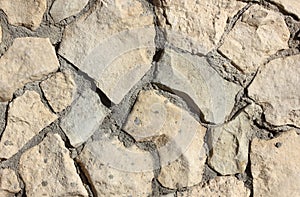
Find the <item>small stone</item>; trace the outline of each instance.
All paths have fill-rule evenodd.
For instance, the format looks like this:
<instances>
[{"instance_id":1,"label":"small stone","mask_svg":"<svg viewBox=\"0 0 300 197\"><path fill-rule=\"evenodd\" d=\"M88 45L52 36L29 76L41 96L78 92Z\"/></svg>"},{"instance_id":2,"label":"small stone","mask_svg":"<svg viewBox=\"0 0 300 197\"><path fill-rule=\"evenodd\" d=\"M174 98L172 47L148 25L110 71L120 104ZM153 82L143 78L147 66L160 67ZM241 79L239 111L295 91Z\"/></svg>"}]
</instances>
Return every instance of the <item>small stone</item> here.
<instances>
[{"instance_id":1,"label":"small stone","mask_svg":"<svg viewBox=\"0 0 300 197\"><path fill-rule=\"evenodd\" d=\"M18 152L29 140L40 132L44 128L54 121L57 117L55 114L51 113L49 109L45 107L45 106L41 101L39 94L33 91L26 91L23 95L15 99L9 105L8 116L7 121L7 125L0 142L0 158L9 158Z\"/></svg>"},{"instance_id":2,"label":"small stone","mask_svg":"<svg viewBox=\"0 0 300 197\"><path fill-rule=\"evenodd\" d=\"M13 0L15 1L7 0L1 0L0 3L0 8L4 11L8 18L8 22L13 25L18 26L22 25L29 28L33 30L36 30L40 25L42 21L43 17L44 14L47 8L47 1L45 0Z\"/></svg>"},{"instance_id":3,"label":"small stone","mask_svg":"<svg viewBox=\"0 0 300 197\"><path fill-rule=\"evenodd\" d=\"M279 5L288 12L294 14L298 16L299 19L300 17L300 2L297 0L273 0L271 1Z\"/></svg>"},{"instance_id":4,"label":"small stone","mask_svg":"<svg viewBox=\"0 0 300 197\"><path fill-rule=\"evenodd\" d=\"M51 7L50 14L54 20L55 22L59 22L62 20L78 13L86 6L89 0L55 0Z\"/></svg>"},{"instance_id":5,"label":"small stone","mask_svg":"<svg viewBox=\"0 0 300 197\"><path fill-rule=\"evenodd\" d=\"M55 112L60 112L70 105L71 105L76 90L76 86L73 77L71 73L67 72L66 73L58 72L46 80L42 82L41 83L41 87L43 92L45 96L52 108Z\"/></svg>"},{"instance_id":6,"label":"small stone","mask_svg":"<svg viewBox=\"0 0 300 197\"><path fill-rule=\"evenodd\" d=\"M21 191L21 189L16 175L14 171L10 169L6 168L4 169L0 169L0 196L3 197L9 197L16 196L14 195Z\"/></svg>"},{"instance_id":7,"label":"small stone","mask_svg":"<svg viewBox=\"0 0 300 197\"><path fill-rule=\"evenodd\" d=\"M245 187L243 182L242 181L238 181L235 177L227 176L223 176L225 177L217 177L214 179L210 180L208 184L203 187L199 186L197 186L190 188L186 191L182 192L178 192L178 197L214 197L218 196L219 197L223 196L238 197L249 197L250 195L250 190Z\"/></svg>"},{"instance_id":8,"label":"small stone","mask_svg":"<svg viewBox=\"0 0 300 197\"><path fill-rule=\"evenodd\" d=\"M56 196L81 196L88 197L88 193L83 185L79 176L76 171L74 161L70 158L68 149L65 148L63 141L58 134L53 134L49 133L43 140L40 144L28 150L21 156L20 161L19 168L19 172L25 184L25 188L27 196L51 196L53 193ZM46 158L48 161L46 164L44 161Z\"/></svg>"},{"instance_id":9,"label":"small stone","mask_svg":"<svg viewBox=\"0 0 300 197\"><path fill-rule=\"evenodd\" d=\"M0 102L7 101L11 99L13 94L15 90L24 86L26 83L34 81L39 80L58 69L59 65L54 48L51 44L49 38L40 38L26 37L24 38L16 38L13 43L13 44L8 50L0 59ZM24 4L19 7L23 8Z\"/></svg>"},{"instance_id":10,"label":"small stone","mask_svg":"<svg viewBox=\"0 0 300 197\"><path fill-rule=\"evenodd\" d=\"M267 64L262 67L257 74L255 78L251 84L248 89L249 95L252 98L259 104L262 105L265 115L266 121L274 125L282 125L289 124L294 125L300 127L300 111L299 107L300 103L300 55L296 55L283 58L273 60Z\"/></svg>"},{"instance_id":11,"label":"small stone","mask_svg":"<svg viewBox=\"0 0 300 197\"><path fill-rule=\"evenodd\" d=\"M108 113L108 109L102 104L100 99L98 95L90 89L86 89L73 103L70 110L66 116L62 117L60 125L70 141L70 142L73 147L78 147L83 143L97 130L104 119Z\"/></svg>"},{"instance_id":12,"label":"small stone","mask_svg":"<svg viewBox=\"0 0 300 197\"><path fill-rule=\"evenodd\" d=\"M258 5L253 5L243 14L241 18L230 32L225 38L223 45L219 49L221 53L222 53L230 59L235 63L237 67L245 73L252 73L256 72L257 68L264 64L270 56L274 54L280 50L289 48L288 46L288 42L290 35L289 30L284 20L284 16L274 11L265 9Z\"/></svg>"},{"instance_id":13,"label":"small stone","mask_svg":"<svg viewBox=\"0 0 300 197\"><path fill-rule=\"evenodd\" d=\"M300 196L300 191L299 187L300 183L300 159L299 155L300 137L294 130L290 130L281 134L278 138L276 138L267 141L258 139L254 139L251 145L251 152L250 156L251 160L251 170L253 178L254 196ZM280 148L275 147L274 144L279 141L283 143Z\"/></svg>"}]
</instances>

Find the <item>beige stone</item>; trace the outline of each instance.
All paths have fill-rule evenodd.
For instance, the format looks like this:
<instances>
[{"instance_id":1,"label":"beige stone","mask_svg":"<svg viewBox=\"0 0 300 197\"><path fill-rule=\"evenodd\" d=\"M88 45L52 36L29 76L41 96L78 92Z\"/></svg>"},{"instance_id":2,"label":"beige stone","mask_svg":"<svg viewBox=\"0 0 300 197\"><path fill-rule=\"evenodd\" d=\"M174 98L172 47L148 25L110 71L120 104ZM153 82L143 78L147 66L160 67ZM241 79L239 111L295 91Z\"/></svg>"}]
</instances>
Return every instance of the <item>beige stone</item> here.
<instances>
[{"instance_id":1,"label":"beige stone","mask_svg":"<svg viewBox=\"0 0 300 197\"><path fill-rule=\"evenodd\" d=\"M55 112L60 112L70 105L71 105L76 89L76 85L74 81L73 76L72 74L68 72L62 73L63 72L58 72L41 83L40 85L45 96L52 108Z\"/></svg>"},{"instance_id":2,"label":"beige stone","mask_svg":"<svg viewBox=\"0 0 300 197\"><path fill-rule=\"evenodd\" d=\"M33 137L40 132L43 128L47 126L54 121L57 117L55 114L51 113L49 109L47 109L41 101L39 94L33 91L26 91L23 95L17 98L12 102L10 103L8 112L7 125L4 132L0 142L0 158L8 158L14 155L20 149Z\"/></svg>"},{"instance_id":3,"label":"beige stone","mask_svg":"<svg viewBox=\"0 0 300 197\"><path fill-rule=\"evenodd\" d=\"M253 178L254 196L300 196L300 168L299 164L300 160L299 154L300 154L299 148L300 144L300 136L293 130L282 133L278 138L276 138L267 141L258 139L254 139L251 145L251 170Z\"/></svg>"},{"instance_id":4,"label":"beige stone","mask_svg":"<svg viewBox=\"0 0 300 197\"><path fill-rule=\"evenodd\" d=\"M0 45L2 41L2 34L3 34L2 30L2 26L0 24Z\"/></svg>"},{"instance_id":5,"label":"beige stone","mask_svg":"<svg viewBox=\"0 0 300 197\"><path fill-rule=\"evenodd\" d=\"M280 125L291 124L300 127L300 111L299 107L300 103L300 55L296 55L288 57L277 59L270 62L261 68L256 77L252 83L249 88L249 95L261 105L262 105L265 114L266 120L270 123L274 125Z\"/></svg>"},{"instance_id":6,"label":"beige stone","mask_svg":"<svg viewBox=\"0 0 300 197\"><path fill-rule=\"evenodd\" d=\"M242 70L245 73L252 73L256 71L258 67L265 63L268 57L274 54L280 50L289 48L288 46L288 42L290 35L289 31L284 20L284 16L277 12L270 10L265 9L258 5L254 5L248 9L230 32L226 37L224 43L219 49L222 53L234 62L238 68Z\"/></svg>"},{"instance_id":7,"label":"beige stone","mask_svg":"<svg viewBox=\"0 0 300 197\"><path fill-rule=\"evenodd\" d=\"M8 22L13 25L17 26L22 25L29 28L33 30L36 30L40 25L42 21L45 10L46 12L47 5L47 1L45 0L13 0L15 1L7 0L1 0L0 3L0 9L1 9L5 12L8 17Z\"/></svg>"},{"instance_id":8,"label":"beige stone","mask_svg":"<svg viewBox=\"0 0 300 197\"><path fill-rule=\"evenodd\" d=\"M39 38L28 37L24 38L16 38L13 43L13 44L8 50L0 59L0 102L7 101L11 99L13 94L16 89L23 87L26 83L38 80L40 80L47 75L52 72L54 72L58 69L59 65L54 48L51 44L48 38Z\"/></svg>"},{"instance_id":9,"label":"beige stone","mask_svg":"<svg viewBox=\"0 0 300 197\"><path fill-rule=\"evenodd\" d=\"M242 181L238 181L235 177L227 176L223 176L225 177L217 177L215 178L216 179L210 180L208 184L202 187L200 186L196 186L191 188L184 192L178 192L178 197L217 197L215 196L222 197L228 196L233 197L249 197L250 195L250 190L245 187L243 182Z\"/></svg>"},{"instance_id":10,"label":"beige stone","mask_svg":"<svg viewBox=\"0 0 300 197\"><path fill-rule=\"evenodd\" d=\"M51 7L50 14L56 23L66 18L79 13L87 4L88 2L88 0L55 0Z\"/></svg>"},{"instance_id":11,"label":"beige stone","mask_svg":"<svg viewBox=\"0 0 300 197\"><path fill-rule=\"evenodd\" d=\"M12 197L16 194L21 191L21 189L16 175L14 171L10 169L6 168L4 169L0 169L0 196L3 197Z\"/></svg>"},{"instance_id":12,"label":"beige stone","mask_svg":"<svg viewBox=\"0 0 300 197\"><path fill-rule=\"evenodd\" d=\"M27 196L77 196L88 197L88 194L76 171L74 161L70 158L68 149L64 147L64 142L58 134L48 134L41 143L34 147L28 150L22 155L20 159L19 172L25 184L25 188Z\"/></svg>"},{"instance_id":13,"label":"beige stone","mask_svg":"<svg viewBox=\"0 0 300 197\"><path fill-rule=\"evenodd\" d=\"M279 5L284 8L284 9L290 13L294 14L298 16L299 19L300 17L300 2L297 0L270 0L273 2Z\"/></svg>"}]
</instances>

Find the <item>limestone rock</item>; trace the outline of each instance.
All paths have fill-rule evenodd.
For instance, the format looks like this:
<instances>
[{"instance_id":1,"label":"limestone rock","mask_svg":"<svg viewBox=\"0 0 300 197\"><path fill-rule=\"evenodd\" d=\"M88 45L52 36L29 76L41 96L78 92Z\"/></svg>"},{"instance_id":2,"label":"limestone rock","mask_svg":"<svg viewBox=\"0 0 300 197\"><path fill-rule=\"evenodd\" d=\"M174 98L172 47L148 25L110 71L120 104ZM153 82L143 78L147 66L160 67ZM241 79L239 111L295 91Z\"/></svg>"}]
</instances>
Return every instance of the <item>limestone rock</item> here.
<instances>
[{"instance_id":1,"label":"limestone rock","mask_svg":"<svg viewBox=\"0 0 300 197\"><path fill-rule=\"evenodd\" d=\"M134 146L129 148L125 148L122 143L118 141L115 137L111 138L103 134L100 139L91 143L87 144L81 153L78 159L90 179L89 181L94 185L97 196L107 196L112 197L125 196L149 196L152 191L151 187L154 176L153 171L153 165L152 158L149 152L145 152L138 149Z\"/></svg>"},{"instance_id":2,"label":"limestone rock","mask_svg":"<svg viewBox=\"0 0 300 197\"><path fill-rule=\"evenodd\" d=\"M265 9L258 5L254 5L248 9L230 32L226 37L224 43L219 49L222 53L234 62L240 70L241 69L244 73L252 73L256 71L259 66L266 62L267 58L274 54L280 50L289 48L288 46L288 42L290 35L290 33L282 15L274 11Z\"/></svg>"},{"instance_id":3,"label":"limestone rock","mask_svg":"<svg viewBox=\"0 0 300 197\"><path fill-rule=\"evenodd\" d=\"M287 11L298 16L299 19L300 17L300 2L297 0L270 0L273 2L281 6L282 7Z\"/></svg>"},{"instance_id":4,"label":"limestone rock","mask_svg":"<svg viewBox=\"0 0 300 197\"><path fill-rule=\"evenodd\" d=\"M47 1L45 0L13 0L15 1L7 0L1 0L0 3L0 9L2 9L6 14L8 18L8 22L13 25L17 26L22 25L29 28L33 30L37 29L42 21L45 10L46 12L47 5Z\"/></svg>"},{"instance_id":5,"label":"limestone rock","mask_svg":"<svg viewBox=\"0 0 300 197\"><path fill-rule=\"evenodd\" d=\"M27 196L53 196L54 193L56 197L57 196L79 196L88 197L88 194L81 181L79 176L76 171L74 161L70 158L68 149L64 148L64 143L58 134L48 134L43 140L40 144L28 150L21 156L20 160L19 171L22 178L25 184L25 188Z\"/></svg>"},{"instance_id":6,"label":"limestone rock","mask_svg":"<svg viewBox=\"0 0 300 197\"><path fill-rule=\"evenodd\" d=\"M87 5L88 1L89 0L55 0L51 7L50 14L56 23L66 18L76 14L78 13Z\"/></svg>"},{"instance_id":7,"label":"limestone rock","mask_svg":"<svg viewBox=\"0 0 300 197\"><path fill-rule=\"evenodd\" d=\"M21 191L21 189L16 175L14 171L10 169L6 168L4 169L0 169L0 196L3 197L12 197L16 194Z\"/></svg>"},{"instance_id":8,"label":"limestone rock","mask_svg":"<svg viewBox=\"0 0 300 197\"><path fill-rule=\"evenodd\" d=\"M0 24L0 44L2 41L2 26Z\"/></svg>"},{"instance_id":9,"label":"limestone rock","mask_svg":"<svg viewBox=\"0 0 300 197\"><path fill-rule=\"evenodd\" d=\"M196 186L189 189L187 191L178 193L177 197L213 197L220 196L241 197L249 197L250 195L250 190L245 187L243 182L242 181L238 181L235 177L227 176L223 176L225 177L217 177L214 179L209 181L209 183L203 187L199 186Z\"/></svg>"},{"instance_id":10,"label":"limestone rock","mask_svg":"<svg viewBox=\"0 0 300 197\"><path fill-rule=\"evenodd\" d=\"M39 38L28 37L24 38L16 38L13 43L13 44L8 50L0 59L0 102L5 101L9 101L12 97L13 94L16 89L20 88L29 82L40 80L47 75L52 72L54 72L58 69L59 65L54 48L51 44L48 38ZM23 5L19 7L23 7Z\"/></svg>"},{"instance_id":11,"label":"limestone rock","mask_svg":"<svg viewBox=\"0 0 300 197\"><path fill-rule=\"evenodd\" d=\"M66 116L62 117L60 126L63 130L69 139L72 146L76 147L80 145L88 139L98 128L107 114L108 110L106 108L102 103L98 95L90 89L86 89L73 103L71 109Z\"/></svg>"},{"instance_id":12,"label":"limestone rock","mask_svg":"<svg viewBox=\"0 0 300 197\"><path fill-rule=\"evenodd\" d=\"M224 80L208 63L204 57L193 56L188 54L180 54L167 49L158 66L158 67L154 82L161 84L170 88L173 93L181 97L198 113L203 113L205 121L218 124L223 123L230 114L235 104L235 96L242 88L237 85Z\"/></svg>"},{"instance_id":13,"label":"limestone rock","mask_svg":"<svg viewBox=\"0 0 300 197\"><path fill-rule=\"evenodd\" d=\"M280 59L276 59L263 66L252 83L249 88L249 96L256 100L259 104L263 106L264 113L267 121L274 125L280 125L291 124L300 127L300 111L299 107L300 103L300 55L292 56Z\"/></svg>"},{"instance_id":14,"label":"limestone rock","mask_svg":"<svg viewBox=\"0 0 300 197\"><path fill-rule=\"evenodd\" d=\"M153 24L153 16L149 10L143 4L138 1L128 2L121 0L116 0L100 8L100 4L92 14L82 16L78 21L66 27L62 42L60 47L58 53L67 59L95 80L96 84L107 96L113 103L119 103L128 92L144 75L149 70L155 51L155 46L154 42L155 34L155 30Z\"/></svg>"},{"instance_id":15,"label":"limestone rock","mask_svg":"<svg viewBox=\"0 0 300 197\"><path fill-rule=\"evenodd\" d=\"M41 83L40 85L45 96L52 108L55 112L60 112L70 105L72 103L76 88L76 85L73 78L72 74L68 72L64 73L60 72L58 72L46 80Z\"/></svg>"},{"instance_id":16,"label":"limestone rock","mask_svg":"<svg viewBox=\"0 0 300 197\"><path fill-rule=\"evenodd\" d=\"M251 169L253 178L254 192L254 196L299 196L300 194L299 183L300 185L300 167L299 165L300 159L299 155L300 137L295 131L291 130L283 133L277 138L267 141L256 139L254 139L251 145Z\"/></svg>"},{"instance_id":17,"label":"limestone rock","mask_svg":"<svg viewBox=\"0 0 300 197\"><path fill-rule=\"evenodd\" d=\"M20 149L33 137L39 133L43 128L47 126L54 121L57 117L55 114L51 113L49 109L47 109L41 101L39 94L33 91L26 91L23 95L17 98L12 102L10 103L8 112L7 125L0 142L0 158L8 158L14 155Z\"/></svg>"}]
</instances>

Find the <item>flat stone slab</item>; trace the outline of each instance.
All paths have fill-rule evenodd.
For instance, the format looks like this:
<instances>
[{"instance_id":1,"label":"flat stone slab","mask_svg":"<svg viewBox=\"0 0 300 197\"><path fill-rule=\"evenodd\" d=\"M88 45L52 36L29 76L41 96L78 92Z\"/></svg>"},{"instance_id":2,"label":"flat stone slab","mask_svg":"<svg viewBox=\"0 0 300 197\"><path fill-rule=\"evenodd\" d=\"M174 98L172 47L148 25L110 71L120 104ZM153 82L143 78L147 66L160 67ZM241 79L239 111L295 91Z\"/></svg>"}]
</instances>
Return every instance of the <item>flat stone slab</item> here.
<instances>
[{"instance_id":1,"label":"flat stone slab","mask_svg":"<svg viewBox=\"0 0 300 197\"><path fill-rule=\"evenodd\" d=\"M13 169L6 168L2 169L0 169L0 196L3 197L10 197L14 196L19 192L21 191L20 185L18 181L15 171L11 170Z\"/></svg>"},{"instance_id":2,"label":"flat stone slab","mask_svg":"<svg viewBox=\"0 0 300 197\"><path fill-rule=\"evenodd\" d=\"M298 16L299 19L300 17L300 2L297 0L273 0L271 1L279 5L288 12L294 14Z\"/></svg>"}]
</instances>

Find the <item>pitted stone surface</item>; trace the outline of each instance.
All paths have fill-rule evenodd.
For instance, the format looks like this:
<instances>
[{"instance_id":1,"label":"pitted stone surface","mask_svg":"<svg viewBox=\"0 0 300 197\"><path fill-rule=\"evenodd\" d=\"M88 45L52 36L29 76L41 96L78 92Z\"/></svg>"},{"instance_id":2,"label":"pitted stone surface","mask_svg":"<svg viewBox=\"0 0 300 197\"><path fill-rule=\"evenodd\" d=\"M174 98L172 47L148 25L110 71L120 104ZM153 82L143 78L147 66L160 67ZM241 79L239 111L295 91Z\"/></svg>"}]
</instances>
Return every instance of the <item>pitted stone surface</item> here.
<instances>
[{"instance_id":1,"label":"pitted stone surface","mask_svg":"<svg viewBox=\"0 0 300 197\"><path fill-rule=\"evenodd\" d=\"M0 169L0 196L3 197L12 197L16 195L17 193L21 191L21 189L16 175L15 171L12 170L8 168L3 168L5 169Z\"/></svg>"},{"instance_id":2,"label":"pitted stone surface","mask_svg":"<svg viewBox=\"0 0 300 197\"><path fill-rule=\"evenodd\" d=\"M16 38L13 43L13 44L8 50L0 59L0 101L9 101L12 97L13 94L16 89L20 88L29 82L40 80L44 77L58 69L59 65L54 48L51 44L49 38L42 38L26 37L24 38Z\"/></svg>"},{"instance_id":3,"label":"pitted stone surface","mask_svg":"<svg viewBox=\"0 0 300 197\"><path fill-rule=\"evenodd\" d=\"M0 158L4 158L6 159L12 156L20 150L29 140L40 132L44 128L54 121L58 117L51 112L44 105L41 101L39 94L33 91L26 91L23 95L15 99L9 105L8 116L7 121L7 125L0 142Z\"/></svg>"}]
</instances>

